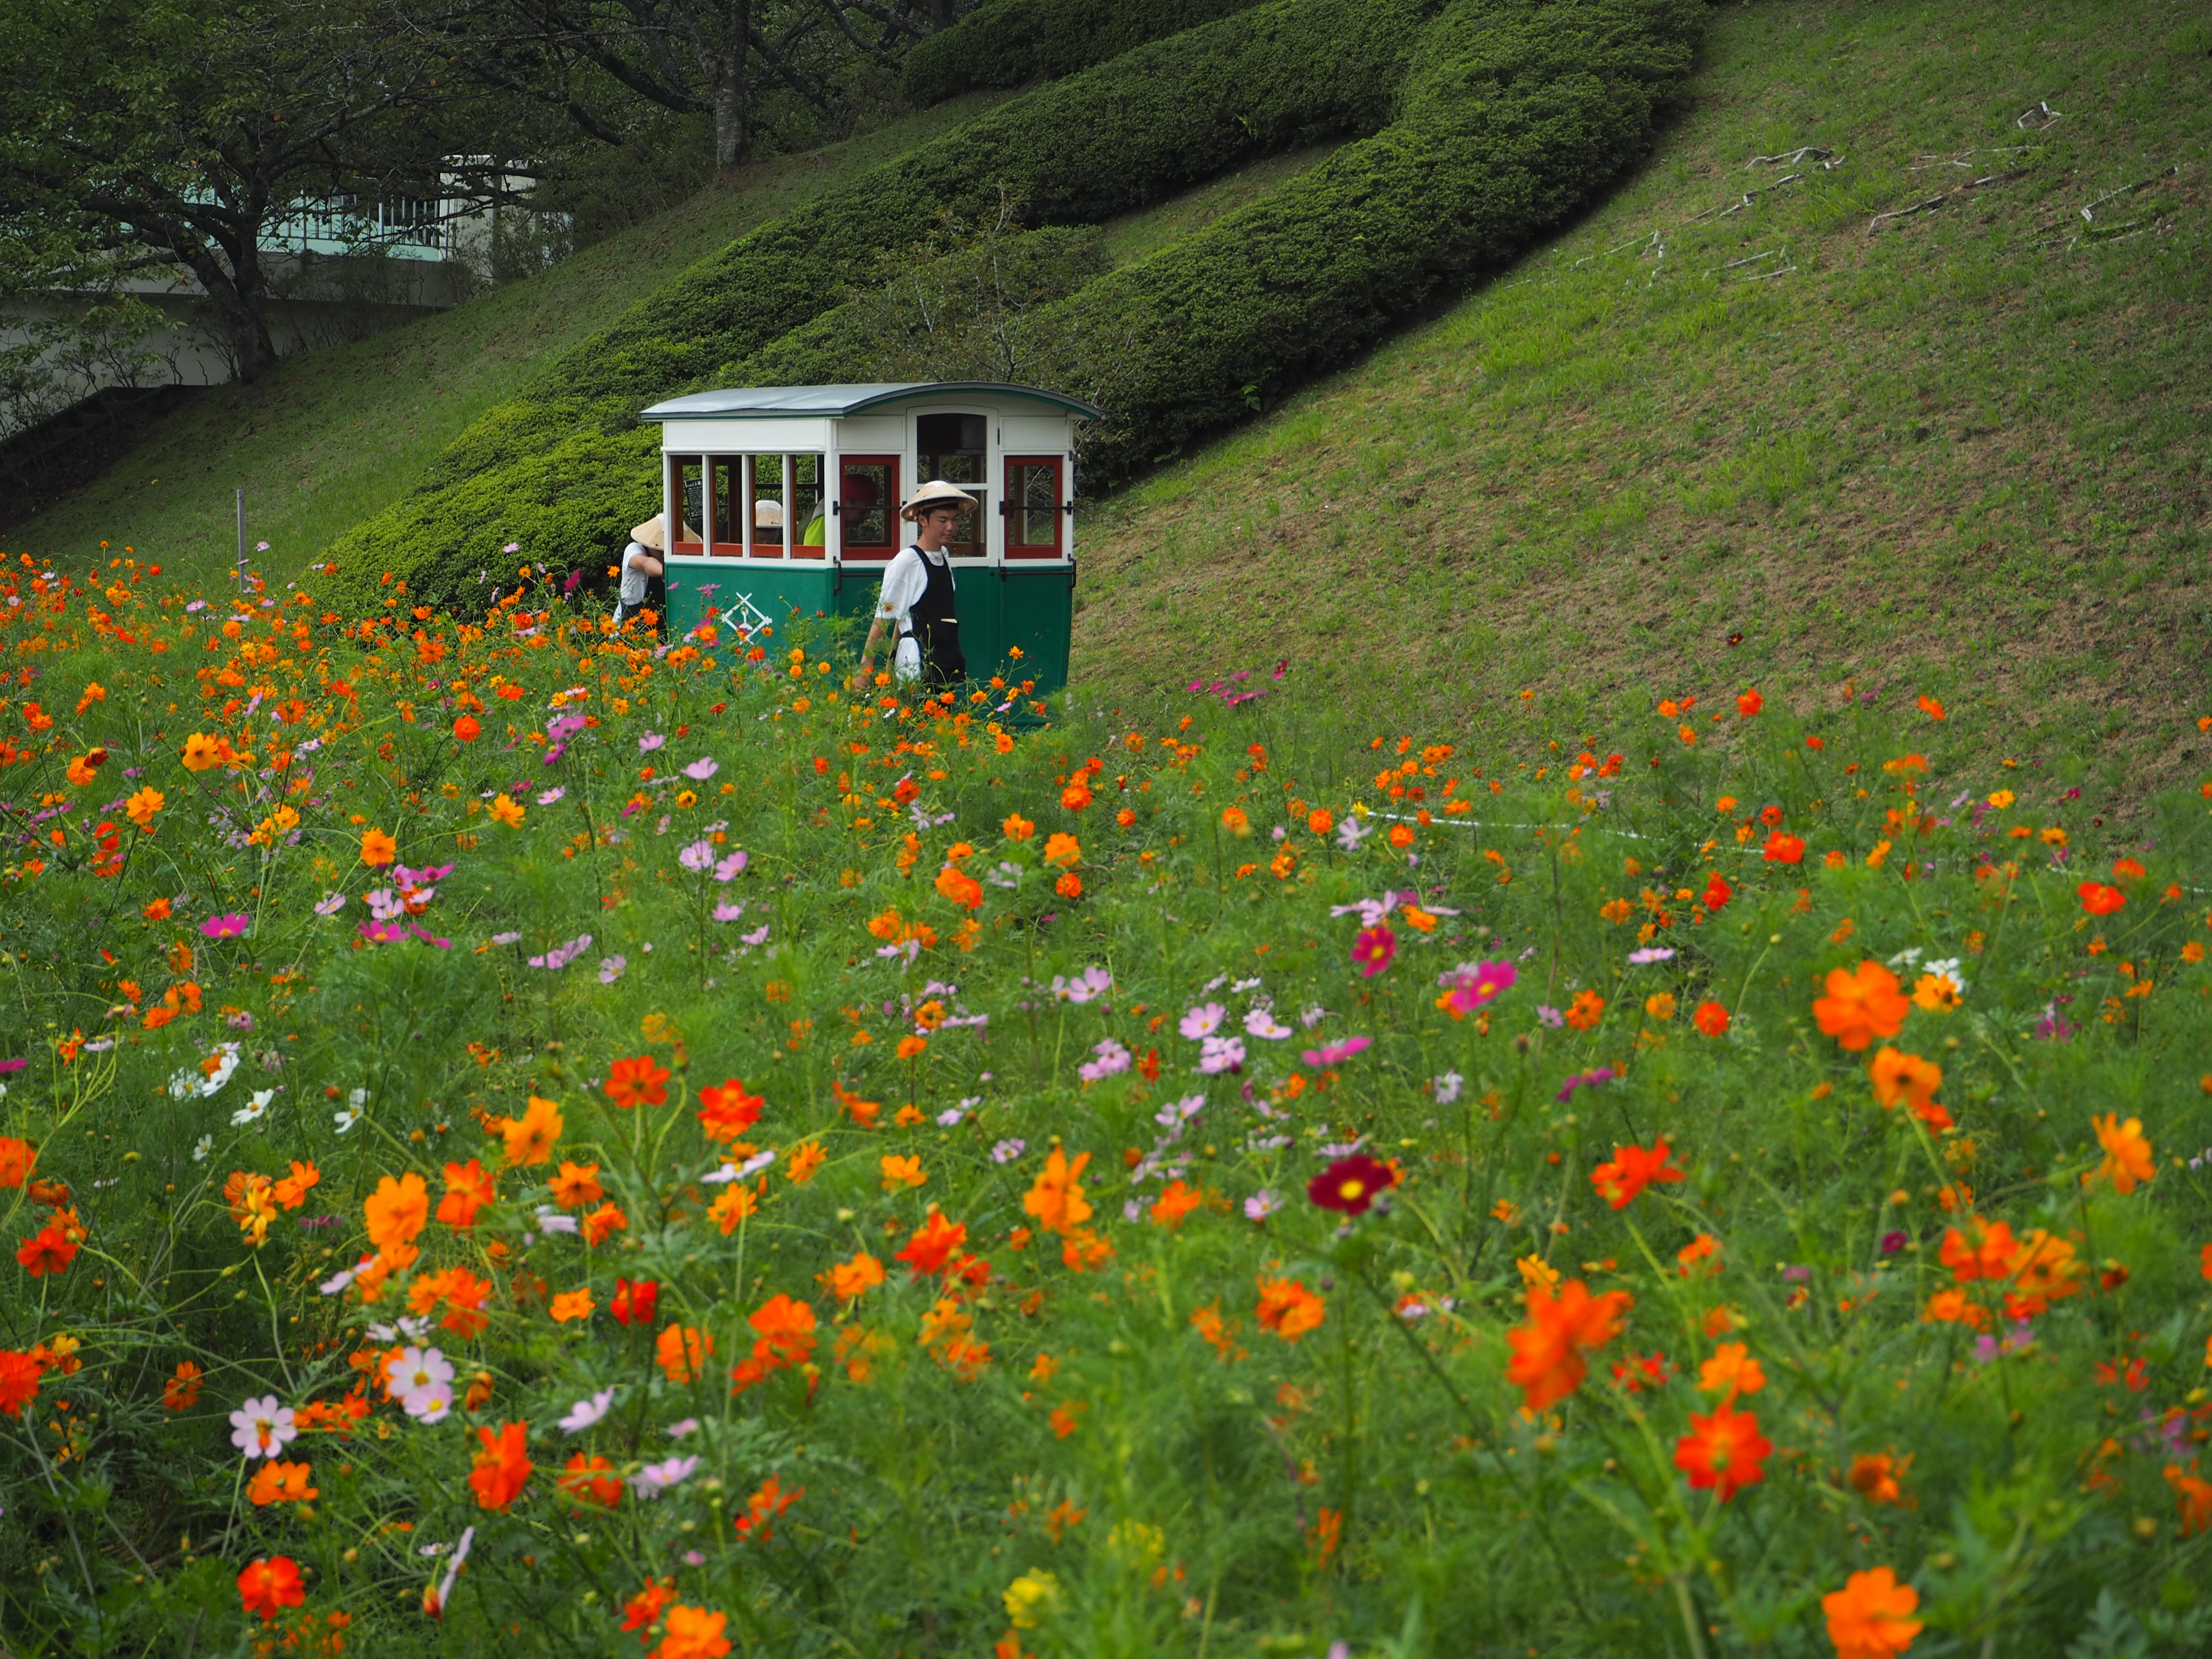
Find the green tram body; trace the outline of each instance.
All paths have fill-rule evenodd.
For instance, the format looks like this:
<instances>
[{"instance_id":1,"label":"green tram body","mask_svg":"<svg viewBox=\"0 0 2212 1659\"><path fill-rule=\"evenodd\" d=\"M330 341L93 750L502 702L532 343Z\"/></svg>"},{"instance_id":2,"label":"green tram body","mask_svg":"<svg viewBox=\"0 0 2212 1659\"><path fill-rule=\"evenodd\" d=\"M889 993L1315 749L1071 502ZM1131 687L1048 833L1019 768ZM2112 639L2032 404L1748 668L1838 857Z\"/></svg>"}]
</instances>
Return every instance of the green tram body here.
<instances>
[{"instance_id":1,"label":"green tram body","mask_svg":"<svg viewBox=\"0 0 2212 1659\"><path fill-rule=\"evenodd\" d=\"M1090 404L1049 392L1004 383L955 382L748 388L694 394L654 405L642 417L661 424L669 636L676 639L704 620L748 629L798 617L855 617L865 629L890 560L912 539L897 508L922 483L942 477L978 498L982 510L964 514L950 548L963 653L972 678L1005 671L1012 647L1023 652L1012 678L1034 680L1040 693L1062 689L1067 676L1076 573L1073 480L1076 422L1098 415Z\"/></svg>"}]
</instances>

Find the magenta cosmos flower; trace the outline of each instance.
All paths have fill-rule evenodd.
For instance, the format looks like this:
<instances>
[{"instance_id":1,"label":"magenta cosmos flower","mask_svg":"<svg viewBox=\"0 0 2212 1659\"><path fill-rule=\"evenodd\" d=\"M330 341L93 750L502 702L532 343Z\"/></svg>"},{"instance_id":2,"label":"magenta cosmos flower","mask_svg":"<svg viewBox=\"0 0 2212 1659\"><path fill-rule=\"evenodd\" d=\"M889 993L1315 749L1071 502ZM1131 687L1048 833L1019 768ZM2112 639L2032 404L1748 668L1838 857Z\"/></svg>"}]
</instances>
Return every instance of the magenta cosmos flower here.
<instances>
[{"instance_id":1,"label":"magenta cosmos flower","mask_svg":"<svg viewBox=\"0 0 2212 1659\"><path fill-rule=\"evenodd\" d=\"M201 925L201 933L210 939L236 937L245 933L250 924L250 917L243 914L232 914L209 917Z\"/></svg>"},{"instance_id":2,"label":"magenta cosmos flower","mask_svg":"<svg viewBox=\"0 0 2212 1659\"><path fill-rule=\"evenodd\" d=\"M1394 957L1397 940L1395 933L1385 924L1359 931L1352 949L1352 959L1365 977L1374 977L1387 969Z\"/></svg>"}]
</instances>

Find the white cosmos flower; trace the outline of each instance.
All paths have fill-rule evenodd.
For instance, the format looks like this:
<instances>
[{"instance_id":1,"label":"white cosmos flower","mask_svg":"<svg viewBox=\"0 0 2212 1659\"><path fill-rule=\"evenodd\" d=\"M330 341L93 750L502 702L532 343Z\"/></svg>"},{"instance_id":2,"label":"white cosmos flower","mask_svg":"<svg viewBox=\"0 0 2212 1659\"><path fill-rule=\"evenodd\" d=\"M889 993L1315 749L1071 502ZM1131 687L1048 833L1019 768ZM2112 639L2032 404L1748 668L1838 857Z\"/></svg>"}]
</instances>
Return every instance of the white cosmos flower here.
<instances>
[{"instance_id":1,"label":"white cosmos flower","mask_svg":"<svg viewBox=\"0 0 2212 1659\"><path fill-rule=\"evenodd\" d=\"M244 1127L261 1118L273 1100L276 1090L255 1091L248 1104L233 1114L231 1121L233 1127Z\"/></svg>"},{"instance_id":2,"label":"white cosmos flower","mask_svg":"<svg viewBox=\"0 0 2212 1659\"><path fill-rule=\"evenodd\" d=\"M409 1415L428 1423L441 1420L452 1408L453 1368L436 1347L423 1348L410 1345L386 1364L385 1373L387 1385Z\"/></svg>"},{"instance_id":3,"label":"white cosmos flower","mask_svg":"<svg viewBox=\"0 0 2212 1659\"><path fill-rule=\"evenodd\" d=\"M660 1463L646 1465L637 1474L629 1477L629 1483L639 1498L653 1498L687 1479L696 1471L701 1459L696 1456L672 1457Z\"/></svg>"},{"instance_id":4,"label":"white cosmos flower","mask_svg":"<svg viewBox=\"0 0 2212 1659\"><path fill-rule=\"evenodd\" d=\"M612 1386L596 1392L588 1399L576 1402L570 1411L559 1419L559 1426L570 1434L579 1433L599 1422L611 1408L617 1391Z\"/></svg>"},{"instance_id":5,"label":"white cosmos flower","mask_svg":"<svg viewBox=\"0 0 2212 1659\"><path fill-rule=\"evenodd\" d=\"M258 1399L249 1399L229 1415L234 1430L231 1440L249 1461L276 1455L287 1443L298 1437L293 1408L280 1406L275 1395Z\"/></svg>"}]
</instances>

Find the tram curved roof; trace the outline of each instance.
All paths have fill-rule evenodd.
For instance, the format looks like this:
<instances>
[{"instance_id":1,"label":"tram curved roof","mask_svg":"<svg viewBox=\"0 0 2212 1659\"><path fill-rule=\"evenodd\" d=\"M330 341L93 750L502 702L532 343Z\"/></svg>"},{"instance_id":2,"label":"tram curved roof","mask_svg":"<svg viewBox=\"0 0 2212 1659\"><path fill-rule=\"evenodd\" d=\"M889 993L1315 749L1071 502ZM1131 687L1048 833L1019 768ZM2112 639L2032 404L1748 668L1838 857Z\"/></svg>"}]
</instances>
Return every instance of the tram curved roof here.
<instances>
[{"instance_id":1,"label":"tram curved roof","mask_svg":"<svg viewBox=\"0 0 2212 1659\"><path fill-rule=\"evenodd\" d=\"M972 397L1037 402L1082 417L1098 418L1103 411L1087 402L1046 389L998 382L948 381L754 387L702 392L661 402L644 410L641 418L656 421L708 418L800 416L846 417L898 401L921 397Z\"/></svg>"}]
</instances>

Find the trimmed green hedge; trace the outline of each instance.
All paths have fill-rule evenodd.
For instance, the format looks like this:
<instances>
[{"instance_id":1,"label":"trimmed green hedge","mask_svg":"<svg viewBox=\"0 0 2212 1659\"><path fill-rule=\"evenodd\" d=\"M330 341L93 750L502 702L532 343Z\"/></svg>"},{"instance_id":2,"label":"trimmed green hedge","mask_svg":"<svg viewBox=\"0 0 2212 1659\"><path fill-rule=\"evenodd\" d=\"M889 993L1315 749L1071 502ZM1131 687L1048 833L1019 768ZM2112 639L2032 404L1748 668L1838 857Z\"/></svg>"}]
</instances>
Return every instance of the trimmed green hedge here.
<instances>
[{"instance_id":1,"label":"trimmed green hedge","mask_svg":"<svg viewBox=\"0 0 2212 1659\"><path fill-rule=\"evenodd\" d=\"M476 574L513 562L502 546L519 540L533 558L592 570L619 545L621 532L659 503L653 466L639 466L635 415L642 405L710 384L716 366L748 356L834 307L890 252L925 241L950 214L975 222L988 217L1011 188L1031 225L1090 224L1165 198L1254 158L1382 126L1422 31L1443 0L1279 0L1132 52L1018 100L754 232L690 269L603 333L564 354L528 392L489 412L441 456L413 494L333 544L342 582L363 593L390 569L429 601L465 601L479 585Z\"/></svg>"},{"instance_id":2,"label":"trimmed green hedge","mask_svg":"<svg viewBox=\"0 0 2212 1659\"><path fill-rule=\"evenodd\" d=\"M914 345L889 329L872 283L888 254L931 245L951 216L984 222L1011 188L1032 226L1087 224L1170 195L1224 167L1334 136L1363 135L1249 208L1019 318L1020 378L1091 398L1109 413L1086 434L1082 487L1095 493L1352 357L1447 286L1500 264L1578 210L1648 149L1660 108L1686 74L1705 11L1696 0L1277 0L1046 87L744 238L689 270L604 334L570 352L530 394L490 411L441 459L416 495L348 535L334 549L348 585L366 589L390 568L429 600L465 600L514 562L501 549L519 540L530 557L598 574L629 524L658 507L655 432L635 423L642 404L707 386L893 379Z\"/></svg>"},{"instance_id":3,"label":"trimmed green hedge","mask_svg":"<svg viewBox=\"0 0 2212 1659\"><path fill-rule=\"evenodd\" d=\"M907 98L925 106L977 88L1017 87L1035 80L1060 78L1112 59L1134 48L1249 8L1260 0L993 0L957 23L921 41L906 55L901 75Z\"/></svg>"}]
</instances>

